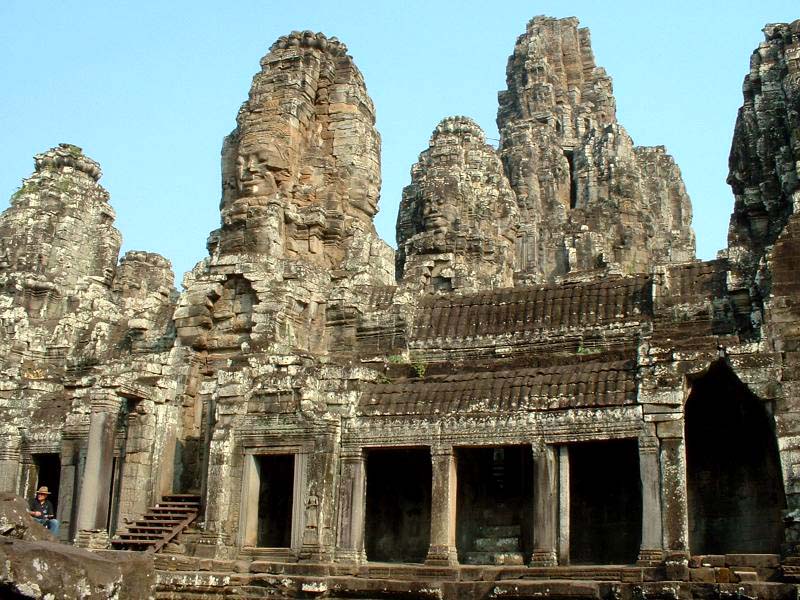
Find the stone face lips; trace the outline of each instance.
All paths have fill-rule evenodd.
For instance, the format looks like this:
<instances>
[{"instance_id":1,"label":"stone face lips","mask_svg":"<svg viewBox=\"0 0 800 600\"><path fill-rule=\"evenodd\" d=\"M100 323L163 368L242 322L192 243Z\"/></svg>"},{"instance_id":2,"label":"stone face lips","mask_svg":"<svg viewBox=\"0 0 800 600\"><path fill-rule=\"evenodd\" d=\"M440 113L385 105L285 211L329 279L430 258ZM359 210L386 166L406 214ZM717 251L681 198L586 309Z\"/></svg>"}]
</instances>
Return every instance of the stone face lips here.
<instances>
[{"instance_id":1,"label":"stone face lips","mask_svg":"<svg viewBox=\"0 0 800 600\"><path fill-rule=\"evenodd\" d=\"M800 20L789 24L768 25L764 30L765 40L752 55L749 74L745 78L743 88L744 102L738 114L730 156L728 181L736 198L729 229L729 254L743 266L742 276L752 279L766 248L774 243L791 215L800 208L800 167L800 51ZM748 286L747 281L741 281L742 286Z\"/></svg>"},{"instance_id":2,"label":"stone face lips","mask_svg":"<svg viewBox=\"0 0 800 600\"><path fill-rule=\"evenodd\" d=\"M429 148L420 155L419 162L412 167L412 183L404 189L397 222L397 278L406 284L428 290L439 289L475 290L508 286L512 285L517 214L516 202L495 150L485 143L484 133L474 121L465 117L450 117L442 121L433 133Z\"/></svg>"},{"instance_id":3,"label":"stone face lips","mask_svg":"<svg viewBox=\"0 0 800 600\"><path fill-rule=\"evenodd\" d=\"M221 207L222 225L219 241L221 253L265 253L273 255L295 255L328 267L337 265L345 257L341 241L352 224L373 232L372 217L376 214L380 185L379 136L374 126L374 110L361 75L341 41L309 32L295 32L278 40L261 62L261 71L255 76L248 100L242 105L237 118L237 127L225 141L222 158L223 192Z\"/></svg>"},{"instance_id":4,"label":"stone face lips","mask_svg":"<svg viewBox=\"0 0 800 600\"><path fill-rule=\"evenodd\" d=\"M691 207L678 168L662 148L637 148L616 120L611 81L605 71L595 65L587 29L578 29L578 20L535 17L517 42L507 67L507 90L501 93L497 121L501 133L500 154L520 208L516 271L520 281L539 281L611 266L628 273L640 271L657 262L679 262L694 259L694 235L690 227Z\"/></svg>"}]
</instances>

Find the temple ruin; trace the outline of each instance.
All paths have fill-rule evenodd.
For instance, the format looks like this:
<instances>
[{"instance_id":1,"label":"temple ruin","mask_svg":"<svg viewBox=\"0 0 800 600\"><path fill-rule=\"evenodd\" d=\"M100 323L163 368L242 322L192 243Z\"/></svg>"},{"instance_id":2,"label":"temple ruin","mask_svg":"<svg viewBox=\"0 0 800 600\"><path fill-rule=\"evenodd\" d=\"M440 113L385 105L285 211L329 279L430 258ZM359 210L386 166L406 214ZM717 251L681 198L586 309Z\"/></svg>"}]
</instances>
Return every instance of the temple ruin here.
<instances>
[{"instance_id":1,"label":"temple ruin","mask_svg":"<svg viewBox=\"0 0 800 600\"><path fill-rule=\"evenodd\" d=\"M595 63L588 31L574 18L535 17L514 45L498 107L499 147L489 145L481 128L468 116L443 117L414 165L397 214L397 251L379 238L373 224L380 193L380 138L364 80L342 42L319 33L294 32L273 43L222 147L220 227L208 236L207 253L176 289L169 260L142 250L119 256L121 237L99 165L74 145L62 144L35 156L35 172L22 182L0 222L0 491L30 497L39 485L49 485L61 524L61 540L105 557L134 552L152 560L152 595L160 600L243 598L796 598L800 572L800 269L800 21L765 26L765 40L753 54L731 147L729 181L735 197L727 247L709 262L696 259L690 202L678 167L664 147L637 147L617 119L611 77ZM26 597L12 550L0 549L7 561L0 571L0 592Z\"/></svg>"}]
</instances>

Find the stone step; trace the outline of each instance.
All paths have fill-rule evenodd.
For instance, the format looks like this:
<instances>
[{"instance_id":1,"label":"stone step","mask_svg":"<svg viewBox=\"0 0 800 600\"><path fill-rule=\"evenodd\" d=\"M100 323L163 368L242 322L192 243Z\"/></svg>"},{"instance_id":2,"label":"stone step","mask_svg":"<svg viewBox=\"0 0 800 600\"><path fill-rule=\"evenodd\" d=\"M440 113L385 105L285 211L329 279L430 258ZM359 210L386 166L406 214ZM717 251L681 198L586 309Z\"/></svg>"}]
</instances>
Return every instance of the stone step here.
<instances>
[{"instance_id":1,"label":"stone step","mask_svg":"<svg viewBox=\"0 0 800 600\"><path fill-rule=\"evenodd\" d=\"M466 553L464 559L464 564L473 565L524 565L524 557L522 553L518 552L479 552L475 551Z\"/></svg>"},{"instance_id":2,"label":"stone step","mask_svg":"<svg viewBox=\"0 0 800 600\"><path fill-rule=\"evenodd\" d=\"M503 538L521 537L521 525L493 525L491 526L482 526L478 528L478 537L492 538L491 537Z\"/></svg>"},{"instance_id":3,"label":"stone step","mask_svg":"<svg viewBox=\"0 0 800 600\"><path fill-rule=\"evenodd\" d=\"M192 510L196 510L199 506L199 503L195 502L189 502L167 501L169 502L161 501L156 507L165 508L167 507L172 508L183 508Z\"/></svg>"},{"instance_id":4,"label":"stone step","mask_svg":"<svg viewBox=\"0 0 800 600\"><path fill-rule=\"evenodd\" d=\"M518 552L520 549L519 537L510 537L504 538L492 537L490 538L477 538L474 543L474 550L480 552Z\"/></svg>"},{"instance_id":5,"label":"stone step","mask_svg":"<svg viewBox=\"0 0 800 600\"><path fill-rule=\"evenodd\" d=\"M147 525L138 525L134 524L127 527L129 532L147 532L145 531L160 532L169 531L173 528L169 526L157 525L153 526Z\"/></svg>"},{"instance_id":6,"label":"stone step","mask_svg":"<svg viewBox=\"0 0 800 600\"><path fill-rule=\"evenodd\" d=\"M155 533L126 533L119 534L117 540L125 542L133 540L142 541L152 541L160 539L162 535Z\"/></svg>"}]
</instances>

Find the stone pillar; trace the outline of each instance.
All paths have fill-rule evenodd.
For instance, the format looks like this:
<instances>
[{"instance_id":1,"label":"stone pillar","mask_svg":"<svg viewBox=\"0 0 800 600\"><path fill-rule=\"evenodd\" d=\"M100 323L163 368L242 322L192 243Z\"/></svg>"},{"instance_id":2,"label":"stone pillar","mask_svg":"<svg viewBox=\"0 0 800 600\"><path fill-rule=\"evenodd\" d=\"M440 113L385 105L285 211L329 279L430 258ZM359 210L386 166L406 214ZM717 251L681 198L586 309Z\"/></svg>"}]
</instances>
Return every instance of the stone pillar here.
<instances>
[{"instance_id":1,"label":"stone pillar","mask_svg":"<svg viewBox=\"0 0 800 600\"><path fill-rule=\"evenodd\" d=\"M240 506L240 521L238 533L238 545L245 547L257 546L258 540L258 506L260 487L260 474L256 456L248 453L244 457L242 491Z\"/></svg>"},{"instance_id":2,"label":"stone pillar","mask_svg":"<svg viewBox=\"0 0 800 600\"><path fill-rule=\"evenodd\" d=\"M0 428L0 492L17 493L18 489L20 465L20 450L22 438L18 428L12 425L5 425Z\"/></svg>"},{"instance_id":3,"label":"stone pillar","mask_svg":"<svg viewBox=\"0 0 800 600\"><path fill-rule=\"evenodd\" d=\"M663 558L663 551L661 501L659 449L659 443L656 437L647 436L639 438L639 460L642 497L642 512L641 543L638 564L645 566L653 566L659 564Z\"/></svg>"},{"instance_id":4,"label":"stone pillar","mask_svg":"<svg viewBox=\"0 0 800 600\"><path fill-rule=\"evenodd\" d=\"M92 530L105 529L107 520L109 505L108 493L113 475L114 437L121 399L115 395L109 393L92 399L86 462L82 479L77 522L77 530Z\"/></svg>"},{"instance_id":5,"label":"stone pillar","mask_svg":"<svg viewBox=\"0 0 800 600\"><path fill-rule=\"evenodd\" d=\"M681 552L688 553L689 548L688 539L688 516L685 448L683 438L663 438L661 442L660 456L661 478L661 494L663 521L663 546L665 550L671 553Z\"/></svg>"},{"instance_id":6,"label":"stone pillar","mask_svg":"<svg viewBox=\"0 0 800 600\"><path fill-rule=\"evenodd\" d=\"M349 453L343 453L340 460L341 468L341 475L339 487L336 560L340 562L351 562L356 563L366 560L364 545L364 535L366 488L365 474L366 475L365 457L362 449Z\"/></svg>"},{"instance_id":7,"label":"stone pillar","mask_svg":"<svg viewBox=\"0 0 800 600\"><path fill-rule=\"evenodd\" d=\"M533 448L534 504L533 527L533 536L534 548L531 560L531 566L554 566L558 564L557 551L558 523L558 468L557 449L551 445L538 446L534 444Z\"/></svg>"},{"instance_id":8,"label":"stone pillar","mask_svg":"<svg viewBox=\"0 0 800 600\"><path fill-rule=\"evenodd\" d=\"M306 452L302 451L294 455L294 474L292 494L291 548L299 552L305 544L305 554L309 555L314 552L319 552L318 522L314 526L314 531L308 532L310 536L305 536L305 526L306 496L308 489L307 473L308 457ZM317 498L317 509L318 507L318 496ZM309 538L304 540L304 536Z\"/></svg>"},{"instance_id":9,"label":"stone pillar","mask_svg":"<svg viewBox=\"0 0 800 600\"><path fill-rule=\"evenodd\" d=\"M123 461L119 486L118 523L123 523L127 520L134 520L144 513L149 506L160 500L160 496L154 495L152 483L153 462L164 462L166 453L152 443L157 430L153 401L129 396L127 400L130 411L125 418L127 428L124 449L124 455L120 457Z\"/></svg>"},{"instance_id":10,"label":"stone pillar","mask_svg":"<svg viewBox=\"0 0 800 600\"><path fill-rule=\"evenodd\" d=\"M665 572L668 580L689 580L688 560L689 556L688 505L685 443L683 437L683 421L666 421L657 424L657 434L660 440L661 493L662 509L663 547L665 551Z\"/></svg>"},{"instance_id":11,"label":"stone pillar","mask_svg":"<svg viewBox=\"0 0 800 600\"><path fill-rule=\"evenodd\" d=\"M456 509L457 475L454 451L452 447L431 449L432 461L432 488L430 545L425 564L430 565L445 566L458 564L456 545Z\"/></svg>"},{"instance_id":12,"label":"stone pillar","mask_svg":"<svg viewBox=\"0 0 800 600\"><path fill-rule=\"evenodd\" d=\"M570 484L569 453L568 446L564 445L558 448L558 557L559 565L565 565L569 564L570 547Z\"/></svg>"},{"instance_id":13,"label":"stone pillar","mask_svg":"<svg viewBox=\"0 0 800 600\"><path fill-rule=\"evenodd\" d=\"M61 453L61 467L59 493L59 500L57 508L57 518L61 524L61 533L62 539L73 539L75 534L74 527L77 516L77 503L79 491L77 477L80 472L79 463L78 441L72 437L70 431L69 437L65 434L62 442Z\"/></svg>"},{"instance_id":14,"label":"stone pillar","mask_svg":"<svg viewBox=\"0 0 800 600\"><path fill-rule=\"evenodd\" d=\"M195 551L195 555L206 558L229 559L236 553L231 546L232 541L230 522L231 513L234 509L234 488L236 484L234 476L234 458L235 438L233 428L227 423L218 422L213 432L208 450L208 470L206 475L205 520L204 528Z\"/></svg>"}]
</instances>

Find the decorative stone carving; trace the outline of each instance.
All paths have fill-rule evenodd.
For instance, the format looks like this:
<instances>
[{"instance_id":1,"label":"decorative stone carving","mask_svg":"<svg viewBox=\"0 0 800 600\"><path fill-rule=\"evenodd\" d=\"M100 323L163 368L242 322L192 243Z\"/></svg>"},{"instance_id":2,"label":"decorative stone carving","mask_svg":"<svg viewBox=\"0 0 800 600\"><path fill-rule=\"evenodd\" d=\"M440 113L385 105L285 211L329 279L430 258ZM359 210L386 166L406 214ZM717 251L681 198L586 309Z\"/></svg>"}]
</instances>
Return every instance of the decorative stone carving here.
<instances>
[{"instance_id":1,"label":"decorative stone carving","mask_svg":"<svg viewBox=\"0 0 800 600\"><path fill-rule=\"evenodd\" d=\"M435 129L428 149L421 154L418 162L412 169L412 183L404 189L397 222L398 251L396 260L398 278L406 285L428 291L473 290L507 287L513 284L514 248L518 215L514 194L508 184L496 151L486 143L484 133L469 117L447 117Z\"/></svg>"},{"instance_id":2,"label":"decorative stone carving","mask_svg":"<svg viewBox=\"0 0 800 600\"><path fill-rule=\"evenodd\" d=\"M605 70L595 65L588 29L578 29L578 20L537 17L529 22L526 33L519 37L507 67L508 90L501 92L497 121L501 133L500 154L519 206L520 218L517 240L516 271L520 281L546 281L563 275L613 268L632 274L658 262L683 262L694 259L694 235L691 229L691 207L677 166L661 147L637 148L616 118L611 80Z\"/></svg>"},{"instance_id":3,"label":"decorative stone carving","mask_svg":"<svg viewBox=\"0 0 800 600\"><path fill-rule=\"evenodd\" d=\"M517 42L500 99L501 149L487 145L482 130L466 116L442 120L415 165L398 214L398 258L373 230L379 187L379 139L363 79L338 39L297 31L274 43L222 149L221 227L209 235L208 256L186 275L178 295L168 260L152 253L131 250L116 265L120 241L97 164L68 144L36 156L36 168L0 219L0 489L28 494L46 479L59 480L58 509L63 538L98 550L113 542L115 528L172 492L201 496L203 509L194 530L185 531L170 555L155 554L156 594L166 597L265 595L375 597L567 597L701 595L714 586L748 596L794 597L795 587L752 577L799 577L800 445L799 229L797 171L798 23L769 26L748 78L731 160L736 203L729 252L715 261L695 261L689 202L676 165L662 147L637 148L617 122L609 75L594 64L587 32L572 19L535 18ZM724 393L763 418L765 475L738 469L747 492L767 477L776 494L747 500L766 507L734 541L758 541L758 554L715 553L716 571L691 558L694 528L691 501L705 492L685 432L693 418L683 408L722 381ZM278 532L267 549L258 526L271 519ZM533 567L559 567L563 581L536 580L550 571L518 564L528 559ZM411 557L428 565L388 567L377 560L407 561ZM570 569L570 559L618 565ZM458 558L495 567L459 571ZM729 472L712 486L721 500ZM601 500L589 492L613 480ZM721 520L739 534L734 513Z\"/></svg>"}]
</instances>

